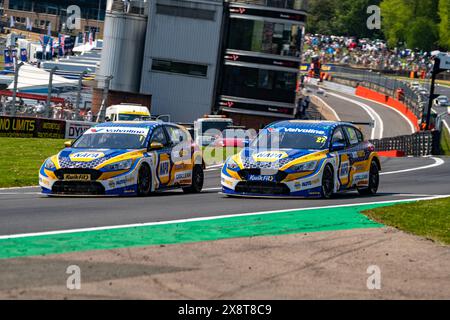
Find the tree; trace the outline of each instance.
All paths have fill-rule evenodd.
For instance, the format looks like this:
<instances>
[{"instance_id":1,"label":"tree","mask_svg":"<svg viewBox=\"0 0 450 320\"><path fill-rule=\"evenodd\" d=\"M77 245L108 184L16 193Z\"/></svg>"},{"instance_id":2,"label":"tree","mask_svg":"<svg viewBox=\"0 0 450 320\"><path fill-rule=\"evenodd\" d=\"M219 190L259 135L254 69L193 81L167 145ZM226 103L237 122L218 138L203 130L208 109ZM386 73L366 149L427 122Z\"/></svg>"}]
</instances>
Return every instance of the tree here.
<instances>
[{"instance_id":1,"label":"tree","mask_svg":"<svg viewBox=\"0 0 450 320\"><path fill-rule=\"evenodd\" d=\"M438 25L439 33L439 45L445 50L450 50L450 0L440 0L439 3L438 9L440 21Z\"/></svg>"},{"instance_id":2,"label":"tree","mask_svg":"<svg viewBox=\"0 0 450 320\"><path fill-rule=\"evenodd\" d=\"M390 47L398 46L399 42L406 42L406 45L411 48L416 48L429 51L436 47L438 41L437 24L439 21L439 17L437 14L438 4L439 0L384 0L381 2L382 22L382 29Z\"/></svg>"}]
</instances>

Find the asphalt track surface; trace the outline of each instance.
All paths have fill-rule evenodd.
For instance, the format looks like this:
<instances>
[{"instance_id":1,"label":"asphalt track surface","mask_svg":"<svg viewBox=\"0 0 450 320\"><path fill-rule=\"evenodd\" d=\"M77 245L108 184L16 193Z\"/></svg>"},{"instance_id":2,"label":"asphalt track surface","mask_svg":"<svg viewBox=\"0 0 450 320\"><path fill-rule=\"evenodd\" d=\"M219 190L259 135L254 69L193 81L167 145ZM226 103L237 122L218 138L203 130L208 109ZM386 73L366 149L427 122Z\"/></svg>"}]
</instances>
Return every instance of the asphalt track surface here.
<instances>
[{"instance_id":1,"label":"asphalt track surface","mask_svg":"<svg viewBox=\"0 0 450 320\"><path fill-rule=\"evenodd\" d=\"M205 191L200 194L188 195L180 191L168 191L144 198L100 198L49 198L40 194L38 188L0 190L0 235L7 235L88 228L175 220L286 209L304 208L408 199L420 198L425 196L450 194L450 185L447 180L450 169L450 161L446 159L441 165L425 169L395 173L399 170L410 169L436 164L436 158L406 158L402 159L383 159L382 164L384 171L378 196L363 197L354 192L338 195L332 200L308 199L266 199L244 198L229 198L219 194L220 171L216 169L206 172Z\"/></svg>"},{"instance_id":2,"label":"asphalt track surface","mask_svg":"<svg viewBox=\"0 0 450 320\"><path fill-rule=\"evenodd\" d=\"M327 200L315 199L277 199L229 198L220 194L220 169L208 169L205 173L205 182L204 191L200 194L187 195L180 191L167 191L145 198L127 197L117 198L95 197L71 198L49 198L40 194L39 188L0 189L0 236L89 228L145 223L238 214L265 211L316 207L413 199L434 195L450 195L450 185L448 181L448 172L450 172L450 158L399 158L397 159L382 159L383 174L381 178L379 194L373 197L363 197L354 192L337 195L334 199ZM322 98L334 108L342 120L355 121L369 121L370 117L366 111L355 103L349 102L350 99L367 104L380 115L384 125L384 136L405 134L409 134L411 130L408 122L396 112L378 104L354 97L339 94L348 100L329 95ZM398 170L412 169L406 172L398 172Z\"/></svg>"}]
</instances>

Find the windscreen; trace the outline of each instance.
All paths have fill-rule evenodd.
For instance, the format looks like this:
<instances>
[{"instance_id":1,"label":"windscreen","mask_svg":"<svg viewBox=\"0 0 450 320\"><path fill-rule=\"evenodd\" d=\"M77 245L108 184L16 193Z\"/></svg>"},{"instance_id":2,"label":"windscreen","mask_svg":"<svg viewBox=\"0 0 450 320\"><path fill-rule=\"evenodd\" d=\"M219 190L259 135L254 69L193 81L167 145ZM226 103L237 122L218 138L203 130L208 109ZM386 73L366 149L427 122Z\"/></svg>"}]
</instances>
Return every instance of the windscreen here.
<instances>
[{"instance_id":1,"label":"windscreen","mask_svg":"<svg viewBox=\"0 0 450 320\"><path fill-rule=\"evenodd\" d=\"M146 147L146 138L148 134L148 129L132 128L91 128L76 141L72 147L75 148L98 149L141 149Z\"/></svg>"},{"instance_id":2,"label":"windscreen","mask_svg":"<svg viewBox=\"0 0 450 320\"><path fill-rule=\"evenodd\" d=\"M263 130L260 135L253 142L251 146L255 148L266 149L307 149L318 150L325 149L328 145L328 136L327 132L318 130L289 129L273 130Z\"/></svg>"},{"instance_id":3,"label":"windscreen","mask_svg":"<svg viewBox=\"0 0 450 320\"><path fill-rule=\"evenodd\" d=\"M149 116L134 114L119 114L118 116L118 120L123 121L129 121L142 120L142 119L147 117Z\"/></svg>"},{"instance_id":4,"label":"windscreen","mask_svg":"<svg viewBox=\"0 0 450 320\"><path fill-rule=\"evenodd\" d=\"M206 133L207 133L208 130L213 129L217 130L221 132L230 127L231 125L232 127L232 121L203 121L205 122L201 122L201 129L202 135Z\"/></svg>"}]
</instances>

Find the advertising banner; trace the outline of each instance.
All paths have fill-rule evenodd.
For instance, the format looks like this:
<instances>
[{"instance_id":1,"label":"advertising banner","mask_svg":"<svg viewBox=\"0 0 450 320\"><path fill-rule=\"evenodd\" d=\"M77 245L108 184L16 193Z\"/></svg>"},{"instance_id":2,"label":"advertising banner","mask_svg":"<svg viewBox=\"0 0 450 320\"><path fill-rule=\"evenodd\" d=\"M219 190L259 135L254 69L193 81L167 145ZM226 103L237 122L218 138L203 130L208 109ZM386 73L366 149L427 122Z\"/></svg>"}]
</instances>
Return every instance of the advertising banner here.
<instances>
[{"instance_id":1,"label":"advertising banner","mask_svg":"<svg viewBox=\"0 0 450 320\"><path fill-rule=\"evenodd\" d=\"M32 138L46 138L65 139L65 121L61 120L41 119L37 118L17 117L0 116L0 137L9 137Z\"/></svg>"},{"instance_id":2,"label":"advertising banner","mask_svg":"<svg viewBox=\"0 0 450 320\"><path fill-rule=\"evenodd\" d=\"M70 120L66 121L65 135L65 139L76 139L81 136L84 132L97 123L90 122L76 121L68 121Z\"/></svg>"},{"instance_id":3,"label":"advertising banner","mask_svg":"<svg viewBox=\"0 0 450 320\"><path fill-rule=\"evenodd\" d=\"M13 61L11 55L11 53L9 49L5 49L4 52L4 64L5 68L11 68L13 65Z\"/></svg>"},{"instance_id":4,"label":"advertising banner","mask_svg":"<svg viewBox=\"0 0 450 320\"><path fill-rule=\"evenodd\" d=\"M28 55L27 50L26 48L22 48L20 51L20 57L22 62L27 62L28 60Z\"/></svg>"}]
</instances>

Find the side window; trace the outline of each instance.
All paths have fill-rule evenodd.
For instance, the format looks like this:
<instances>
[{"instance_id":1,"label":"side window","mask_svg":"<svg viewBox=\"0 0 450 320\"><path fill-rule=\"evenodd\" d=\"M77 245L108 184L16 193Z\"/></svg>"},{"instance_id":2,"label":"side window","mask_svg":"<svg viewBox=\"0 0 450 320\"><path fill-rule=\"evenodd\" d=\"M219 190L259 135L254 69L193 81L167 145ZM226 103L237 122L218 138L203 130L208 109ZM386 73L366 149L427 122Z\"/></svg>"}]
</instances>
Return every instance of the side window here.
<instances>
[{"instance_id":1,"label":"side window","mask_svg":"<svg viewBox=\"0 0 450 320\"><path fill-rule=\"evenodd\" d=\"M183 142L187 142L188 141L188 137L186 133L181 129L176 127L168 126L166 128L170 138L171 142L175 145L177 145Z\"/></svg>"},{"instance_id":2,"label":"side window","mask_svg":"<svg viewBox=\"0 0 450 320\"><path fill-rule=\"evenodd\" d=\"M357 133L358 140L360 143L364 142L364 136L360 130L356 130L356 135Z\"/></svg>"},{"instance_id":3,"label":"side window","mask_svg":"<svg viewBox=\"0 0 450 320\"><path fill-rule=\"evenodd\" d=\"M346 132L351 145L356 145L360 142L357 134L355 129L351 127L347 126L346 125L345 130Z\"/></svg>"},{"instance_id":4,"label":"side window","mask_svg":"<svg viewBox=\"0 0 450 320\"><path fill-rule=\"evenodd\" d=\"M162 127L158 127L154 130L150 143L157 142L162 144L165 146L169 145L168 144L168 141L166 136Z\"/></svg>"},{"instance_id":5,"label":"side window","mask_svg":"<svg viewBox=\"0 0 450 320\"><path fill-rule=\"evenodd\" d=\"M335 130L333 134L331 144L338 142L347 144L347 142L343 133L342 128L338 127L340 128L335 129Z\"/></svg>"}]
</instances>

